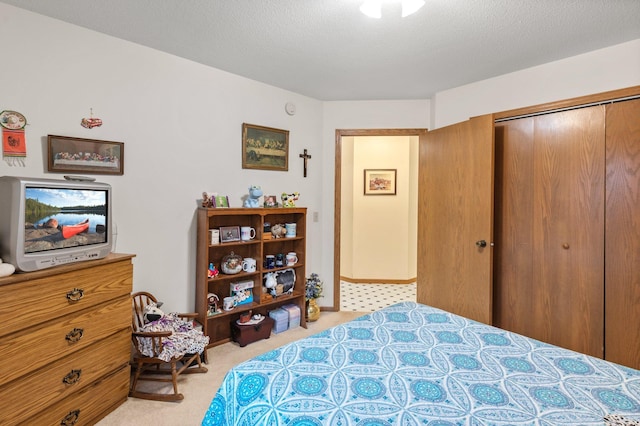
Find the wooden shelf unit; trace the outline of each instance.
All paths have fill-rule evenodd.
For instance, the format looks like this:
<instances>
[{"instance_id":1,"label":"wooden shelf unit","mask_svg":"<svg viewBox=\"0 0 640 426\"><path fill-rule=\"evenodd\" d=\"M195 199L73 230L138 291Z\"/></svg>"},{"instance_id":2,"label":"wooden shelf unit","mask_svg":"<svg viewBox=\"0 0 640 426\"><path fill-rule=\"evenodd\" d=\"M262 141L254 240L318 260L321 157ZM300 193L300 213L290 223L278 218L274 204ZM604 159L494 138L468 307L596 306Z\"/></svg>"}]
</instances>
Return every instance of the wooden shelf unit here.
<instances>
[{"instance_id":1,"label":"wooden shelf unit","mask_svg":"<svg viewBox=\"0 0 640 426\"><path fill-rule=\"evenodd\" d=\"M285 304L296 304L300 309L301 315L300 325L306 328L305 311L305 271L306 249L306 208L294 207L290 208L199 208L197 215L196 301L195 311L199 314L198 320L203 324L203 332L210 337L210 347L215 346L231 341L231 324L239 318L240 313L252 310L253 314L268 315L268 312ZM232 310L213 315L208 315L208 293L215 293L220 299L220 306L224 297L230 296L230 284L251 279L254 283L252 303L238 305ZM266 273L291 269L295 271L296 279L292 294L279 296L275 298L269 296L261 299L263 292L263 278ZM216 277L208 279L208 267L211 262L220 270L221 260L232 252L244 258L256 258L256 272L243 272L231 275L221 273ZM209 230L218 229L226 226L249 226L255 228L256 236L254 240L210 244ZM296 223L296 237L272 239L263 239L264 223L277 224ZM296 252L299 261L291 267L285 266L267 270L263 265L266 254L281 254L285 255L290 252Z\"/></svg>"}]
</instances>

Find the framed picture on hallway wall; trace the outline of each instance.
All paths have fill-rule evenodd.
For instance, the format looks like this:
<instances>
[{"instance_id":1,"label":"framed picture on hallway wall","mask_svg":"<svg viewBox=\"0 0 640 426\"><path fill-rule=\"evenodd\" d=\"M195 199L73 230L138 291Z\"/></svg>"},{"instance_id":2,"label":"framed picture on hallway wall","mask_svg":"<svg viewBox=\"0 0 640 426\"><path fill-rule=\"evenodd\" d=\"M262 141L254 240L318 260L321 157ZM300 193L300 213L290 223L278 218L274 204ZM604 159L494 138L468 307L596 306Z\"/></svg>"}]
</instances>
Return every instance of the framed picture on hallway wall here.
<instances>
[{"instance_id":1,"label":"framed picture on hallway wall","mask_svg":"<svg viewBox=\"0 0 640 426\"><path fill-rule=\"evenodd\" d=\"M267 127L243 123L242 130L242 169L254 169L284 171L288 171L289 131Z\"/></svg>"},{"instance_id":2,"label":"framed picture on hallway wall","mask_svg":"<svg viewBox=\"0 0 640 426\"><path fill-rule=\"evenodd\" d=\"M364 195L396 195L396 181L397 169L364 169Z\"/></svg>"}]
</instances>

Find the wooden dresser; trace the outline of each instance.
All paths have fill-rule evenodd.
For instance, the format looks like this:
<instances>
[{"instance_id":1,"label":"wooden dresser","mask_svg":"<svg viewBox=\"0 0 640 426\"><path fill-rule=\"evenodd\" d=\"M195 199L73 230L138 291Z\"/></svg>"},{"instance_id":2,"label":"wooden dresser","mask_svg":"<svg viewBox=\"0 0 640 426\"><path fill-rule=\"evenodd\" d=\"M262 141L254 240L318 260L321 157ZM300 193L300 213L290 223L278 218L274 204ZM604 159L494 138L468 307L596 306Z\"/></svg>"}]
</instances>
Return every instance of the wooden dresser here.
<instances>
[{"instance_id":1,"label":"wooden dresser","mask_svg":"<svg viewBox=\"0 0 640 426\"><path fill-rule=\"evenodd\" d=\"M0 402L0 424L5 426L21 424L38 425L92 425L127 399L130 375L129 359L130 354L131 304L130 299L133 277L132 255L111 254L104 259L77 263L29 273L20 273L0 279Z\"/></svg>"}]
</instances>

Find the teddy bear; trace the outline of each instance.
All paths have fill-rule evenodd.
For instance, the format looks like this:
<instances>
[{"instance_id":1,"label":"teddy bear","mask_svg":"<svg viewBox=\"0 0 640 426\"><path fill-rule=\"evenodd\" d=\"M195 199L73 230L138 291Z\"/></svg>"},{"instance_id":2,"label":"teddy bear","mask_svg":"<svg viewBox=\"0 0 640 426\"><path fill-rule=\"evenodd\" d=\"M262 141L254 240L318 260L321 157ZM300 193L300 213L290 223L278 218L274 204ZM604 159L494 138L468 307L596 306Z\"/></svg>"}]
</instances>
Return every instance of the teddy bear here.
<instances>
[{"instance_id":1,"label":"teddy bear","mask_svg":"<svg viewBox=\"0 0 640 426\"><path fill-rule=\"evenodd\" d=\"M211 194L206 193L208 192L203 192L202 195L202 207L209 208L214 207L215 205L215 198L216 194L215 193Z\"/></svg>"},{"instance_id":2,"label":"teddy bear","mask_svg":"<svg viewBox=\"0 0 640 426\"><path fill-rule=\"evenodd\" d=\"M3 262L1 258L0 260L0 277L10 276L11 275L15 272L15 268L12 264L4 263Z\"/></svg>"},{"instance_id":3,"label":"teddy bear","mask_svg":"<svg viewBox=\"0 0 640 426\"><path fill-rule=\"evenodd\" d=\"M295 202L299 197L299 192L295 192L291 194L282 193L281 197L282 201L283 207L295 207Z\"/></svg>"},{"instance_id":4,"label":"teddy bear","mask_svg":"<svg viewBox=\"0 0 640 426\"><path fill-rule=\"evenodd\" d=\"M244 207L251 208L256 208L260 206L259 202L259 198L264 194L260 186L253 185L249 187L249 193L248 197L244 202Z\"/></svg>"}]
</instances>

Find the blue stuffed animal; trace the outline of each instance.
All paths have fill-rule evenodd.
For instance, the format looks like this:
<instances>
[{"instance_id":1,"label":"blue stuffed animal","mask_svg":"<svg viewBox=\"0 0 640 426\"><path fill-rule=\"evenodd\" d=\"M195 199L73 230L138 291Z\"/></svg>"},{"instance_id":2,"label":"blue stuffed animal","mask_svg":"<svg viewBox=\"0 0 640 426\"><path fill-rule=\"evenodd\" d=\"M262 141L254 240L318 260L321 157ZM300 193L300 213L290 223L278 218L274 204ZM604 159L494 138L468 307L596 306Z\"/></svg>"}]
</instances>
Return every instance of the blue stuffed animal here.
<instances>
[{"instance_id":1,"label":"blue stuffed animal","mask_svg":"<svg viewBox=\"0 0 640 426\"><path fill-rule=\"evenodd\" d=\"M248 198L244 202L244 207L253 208L260 207L259 198L264 194L260 186L253 185L249 187L249 194Z\"/></svg>"}]
</instances>

